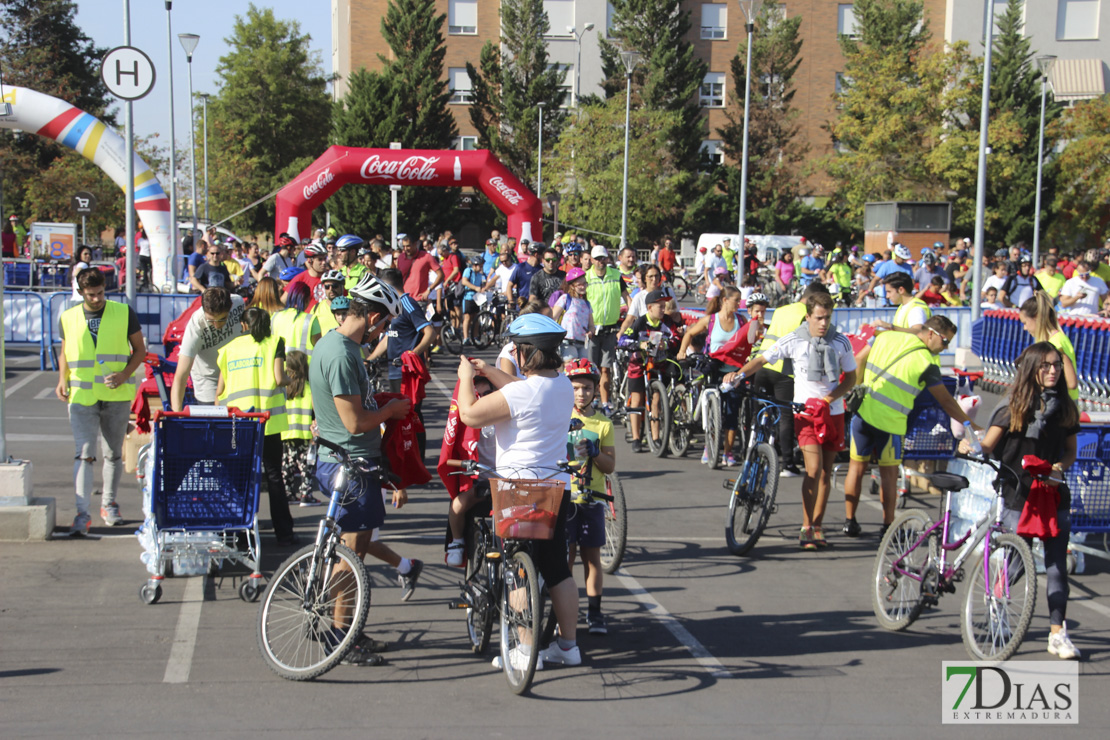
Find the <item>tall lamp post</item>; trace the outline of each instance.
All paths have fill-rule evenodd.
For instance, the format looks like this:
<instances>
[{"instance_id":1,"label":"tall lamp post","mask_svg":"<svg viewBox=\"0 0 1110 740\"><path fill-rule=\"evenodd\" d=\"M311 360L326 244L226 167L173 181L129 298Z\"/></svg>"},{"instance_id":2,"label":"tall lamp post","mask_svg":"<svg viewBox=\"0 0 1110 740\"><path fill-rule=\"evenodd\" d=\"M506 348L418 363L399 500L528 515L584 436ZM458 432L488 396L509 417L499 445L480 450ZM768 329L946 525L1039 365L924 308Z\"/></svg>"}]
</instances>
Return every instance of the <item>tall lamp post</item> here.
<instances>
[{"instance_id":1,"label":"tall lamp post","mask_svg":"<svg viewBox=\"0 0 1110 740\"><path fill-rule=\"evenodd\" d=\"M1036 184L1034 229L1033 246L1033 266L1034 271L1039 268L1040 223L1041 209L1043 161L1046 97L1046 93L1049 74L1056 61L1057 57L1053 55L1043 55L1036 58L1036 62L1041 74L1041 100L1038 147L1038 162Z\"/></svg>"},{"instance_id":2,"label":"tall lamp post","mask_svg":"<svg viewBox=\"0 0 1110 740\"><path fill-rule=\"evenodd\" d=\"M576 65L575 69L576 77L573 93L572 102L572 107L577 108L580 95L581 45L582 39L586 33L594 29L595 24L591 22L585 24L581 32L578 31L576 26L567 26L567 32L571 34L575 37L576 45Z\"/></svg>"},{"instance_id":3,"label":"tall lamp post","mask_svg":"<svg viewBox=\"0 0 1110 740\"><path fill-rule=\"evenodd\" d=\"M204 209L205 223L210 225L209 214L209 199L208 176L208 140L207 117L207 108L209 97L208 93L203 93L199 96L202 98L203 106L203 160L204 192L205 204Z\"/></svg>"},{"instance_id":4,"label":"tall lamp post","mask_svg":"<svg viewBox=\"0 0 1110 740\"><path fill-rule=\"evenodd\" d=\"M620 245L621 250L627 245L628 180L629 158L630 110L630 100L632 73L642 57L638 51L627 50L620 52L620 56L626 70L626 110L622 199L622 211Z\"/></svg>"},{"instance_id":5,"label":"tall lamp post","mask_svg":"<svg viewBox=\"0 0 1110 740\"><path fill-rule=\"evenodd\" d=\"M985 247L985 210L988 140L991 64L993 41L993 0L984 0L984 17L983 28L985 49L981 104L976 207L973 268L973 294L971 302L972 320L977 320L981 314L981 300L983 277L982 272Z\"/></svg>"},{"instance_id":6,"label":"tall lamp post","mask_svg":"<svg viewBox=\"0 0 1110 740\"><path fill-rule=\"evenodd\" d=\"M745 16L745 27L747 35L746 68L746 74L744 104L743 136L741 166L740 201L738 229L739 243L736 247L742 255L745 246L746 230L746 214L749 148L749 132L752 53L754 29L754 19L763 0L739 0L740 7Z\"/></svg>"},{"instance_id":7,"label":"tall lamp post","mask_svg":"<svg viewBox=\"0 0 1110 740\"><path fill-rule=\"evenodd\" d=\"M192 206L193 236L194 242L199 238L197 224L198 220L197 211L197 196L195 162L195 123L194 114L195 110L192 71L191 63L194 51L201 37L195 34L179 34L179 40L186 54L187 58L189 93L190 133L190 172L192 187Z\"/></svg>"},{"instance_id":8,"label":"tall lamp post","mask_svg":"<svg viewBox=\"0 0 1110 740\"><path fill-rule=\"evenodd\" d=\"M546 104L543 100L537 103L538 111L538 147L536 195L539 196L542 192L542 164L543 142L543 115Z\"/></svg>"},{"instance_id":9,"label":"tall lamp post","mask_svg":"<svg viewBox=\"0 0 1110 740\"><path fill-rule=\"evenodd\" d=\"M177 213L177 186L175 124L173 81L172 24L171 20L172 0L165 0L167 27L167 57L169 104L169 123L171 154L170 165L170 190L171 244L172 248L171 269L172 280L176 283L179 279L177 258L180 247Z\"/></svg>"}]
</instances>

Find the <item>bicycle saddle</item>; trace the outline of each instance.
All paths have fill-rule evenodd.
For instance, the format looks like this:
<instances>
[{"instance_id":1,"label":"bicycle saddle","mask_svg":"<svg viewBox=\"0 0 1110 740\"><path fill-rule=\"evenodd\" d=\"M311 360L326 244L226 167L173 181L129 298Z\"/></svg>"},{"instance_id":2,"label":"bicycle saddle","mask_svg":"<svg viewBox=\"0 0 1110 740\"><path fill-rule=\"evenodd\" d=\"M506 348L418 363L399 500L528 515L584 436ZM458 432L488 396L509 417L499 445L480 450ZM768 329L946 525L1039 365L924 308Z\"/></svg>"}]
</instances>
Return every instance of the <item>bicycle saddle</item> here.
<instances>
[{"instance_id":1,"label":"bicycle saddle","mask_svg":"<svg viewBox=\"0 0 1110 740\"><path fill-rule=\"evenodd\" d=\"M969 482L966 477L951 473L941 472L923 475L932 485L941 490L953 492L963 490L969 486Z\"/></svg>"}]
</instances>

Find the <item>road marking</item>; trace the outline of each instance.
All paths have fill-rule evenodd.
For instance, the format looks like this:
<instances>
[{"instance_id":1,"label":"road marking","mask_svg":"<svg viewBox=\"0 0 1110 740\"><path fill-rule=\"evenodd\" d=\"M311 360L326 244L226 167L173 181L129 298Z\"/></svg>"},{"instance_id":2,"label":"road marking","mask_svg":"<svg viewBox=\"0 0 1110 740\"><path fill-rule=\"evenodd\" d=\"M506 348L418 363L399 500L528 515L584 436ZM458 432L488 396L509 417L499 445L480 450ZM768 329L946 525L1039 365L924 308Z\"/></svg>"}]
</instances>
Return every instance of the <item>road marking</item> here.
<instances>
[{"instance_id":1,"label":"road marking","mask_svg":"<svg viewBox=\"0 0 1110 740\"><path fill-rule=\"evenodd\" d=\"M74 437L70 434L9 434L5 436L9 442L71 442Z\"/></svg>"},{"instance_id":2,"label":"road marking","mask_svg":"<svg viewBox=\"0 0 1110 740\"><path fill-rule=\"evenodd\" d=\"M203 602L206 576L187 578L183 601L163 681L165 683L184 683L188 682L200 619L201 607Z\"/></svg>"},{"instance_id":3,"label":"road marking","mask_svg":"<svg viewBox=\"0 0 1110 740\"><path fill-rule=\"evenodd\" d=\"M55 398L55 388L47 387L42 390L34 396L34 400L44 400L52 398Z\"/></svg>"},{"instance_id":4,"label":"road marking","mask_svg":"<svg viewBox=\"0 0 1110 740\"><path fill-rule=\"evenodd\" d=\"M453 396L453 388L449 389L438 377L435 373L431 373L431 381L446 399L450 400Z\"/></svg>"},{"instance_id":5,"label":"road marking","mask_svg":"<svg viewBox=\"0 0 1110 740\"><path fill-rule=\"evenodd\" d=\"M46 371L39 371L33 371L18 381L7 386L4 397L7 398L11 397L15 392L31 382Z\"/></svg>"},{"instance_id":6,"label":"road marking","mask_svg":"<svg viewBox=\"0 0 1110 740\"><path fill-rule=\"evenodd\" d=\"M712 676L722 678L731 678L731 673L672 615L634 578L619 570L615 576L632 595L636 597L659 622L691 653L697 662L707 669Z\"/></svg>"}]
</instances>

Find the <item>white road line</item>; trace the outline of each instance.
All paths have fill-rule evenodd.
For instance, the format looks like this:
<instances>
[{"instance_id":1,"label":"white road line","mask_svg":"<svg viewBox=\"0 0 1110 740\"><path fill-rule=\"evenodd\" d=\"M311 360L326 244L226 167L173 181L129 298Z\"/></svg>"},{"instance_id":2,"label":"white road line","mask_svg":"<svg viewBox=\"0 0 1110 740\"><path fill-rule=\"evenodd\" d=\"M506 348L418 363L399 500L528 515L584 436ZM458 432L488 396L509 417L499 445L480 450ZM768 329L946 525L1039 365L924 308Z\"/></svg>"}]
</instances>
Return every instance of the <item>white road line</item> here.
<instances>
[{"instance_id":1,"label":"white road line","mask_svg":"<svg viewBox=\"0 0 1110 740\"><path fill-rule=\"evenodd\" d=\"M10 398L15 392L34 380L46 371L33 371L18 381L6 386L4 398Z\"/></svg>"},{"instance_id":2,"label":"white road line","mask_svg":"<svg viewBox=\"0 0 1110 740\"><path fill-rule=\"evenodd\" d=\"M52 398L55 398L55 388L47 387L42 390L37 394L34 397L35 400L44 400Z\"/></svg>"},{"instance_id":3,"label":"white road line","mask_svg":"<svg viewBox=\"0 0 1110 740\"><path fill-rule=\"evenodd\" d=\"M709 651L634 578L619 570L615 575L628 591L639 600L656 619L675 637L713 677L728 678L732 675Z\"/></svg>"},{"instance_id":4,"label":"white road line","mask_svg":"<svg viewBox=\"0 0 1110 740\"><path fill-rule=\"evenodd\" d=\"M70 434L6 434L7 441L16 442L56 442L60 443L65 442L71 442L74 437Z\"/></svg>"},{"instance_id":5,"label":"white road line","mask_svg":"<svg viewBox=\"0 0 1110 740\"><path fill-rule=\"evenodd\" d=\"M453 395L453 388L448 388L438 377L435 373L431 373L431 381L441 393L444 397L450 400Z\"/></svg>"},{"instance_id":6,"label":"white road line","mask_svg":"<svg viewBox=\"0 0 1110 740\"><path fill-rule=\"evenodd\" d=\"M164 683L184 683L188 682L199 625L201 608L203 601L206 576L188 578L169 658L163 680Z\"/></svg>"}]
</instances>

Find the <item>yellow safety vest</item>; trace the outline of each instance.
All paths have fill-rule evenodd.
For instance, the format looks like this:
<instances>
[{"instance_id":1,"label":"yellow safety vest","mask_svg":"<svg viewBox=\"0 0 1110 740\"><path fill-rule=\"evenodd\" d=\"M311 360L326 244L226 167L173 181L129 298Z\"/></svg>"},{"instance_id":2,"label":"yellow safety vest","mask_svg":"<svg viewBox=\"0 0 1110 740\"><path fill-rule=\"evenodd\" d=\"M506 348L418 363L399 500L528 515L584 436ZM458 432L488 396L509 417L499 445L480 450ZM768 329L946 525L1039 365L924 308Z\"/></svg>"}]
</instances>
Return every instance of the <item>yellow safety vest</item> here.
<instances>
[{"instance_id":1,"label":"yellow safety vest","mask_svg":"<svg viewBox=\"0 0 1110 740\"><path fill-rule=\"evenodd\" d=\"M922 374L933 362L933 356L926 346L916 335L903 332L888 331L878 335L868 356L863 380L871 389L860 406L859 413L863 420L880 430L893 434L904 435L906 431L908 414L912 411L916 397L924 387L920 380Z\"/></svg>"},{"instance_id":2,"label":"yellow safety vest","mask_svg":"<svg viewBox=\"0 0 1110 740\"><path fill-rule=\"evenodd\" d=\"M132 350L127 334L129 311L128 305L109 300L105 304L95 344L87 326L83 304L71 308L62 313L61 322L64 334L64 355L68 366L69 400L71 404L90 406L99 401L116 401L131 402L135 396L135 377L111 390L104 383L104 376L124 370L130 358Z\"/></svg>"},{"instance_id":3,"label":"yellow safety vest","mask_svg":"<svg viewBox=\"0 0 1110 740\"><path fill-rule=\"evenodd\" d=\"M330 302L326 300L320 300L313 309L313 314L317 319L321 335L325 334L332 329L337 328L339 324L334 315L331 309Z\"/></svg>"},{"instance_id":4,"label":"yellow safety vest","mask_svg":"<svg viewBox=\"0 0 1110 740\"><path fill-rule=\"evenodd\" d=\"M908 315L911 308L915 307L919 307L925 310L926 319L932 318L932 314L931 310L925 302L919 299L915 298L910 301L900 306L897 310L893 322L893 326L901 328L910 328L908 321Z\"/></svg>"},{"instance_id":5,"label":"yellow safety vest","mask_svg":"<svg viewBox=\"0 0 1110 740\"><path fill-rule=\"evenodd\" d=\"M349 292L352 288L356 286L358 282L362 277L367 269L365 265L357 261L349 266L343 267L341 271L345 278L345 289ZM323 331L326 333L326 329Z\"/></svg>"},{"instance_id":6,"label":"yellow safety vest","mask_svg":"<svg viewBox=\"0 0 1110 740\"><path fill-rule=\"evenodd\" d=\"M283 440L296 439L312 440L311 425L313 419L312 396L309 384L306 380L302 396L295 398L286 397L286 412L288 424L288 429L280 434Z\"/></svg>"},{"instance_id":7,"label":"yellow safety vest","mask_svg":"<svg viewBox=\"0 0 1110 740\"><path fill-rule=\"evenodd\" d=\"M771 317L771 321L758 351L763 352L769 349L782 337L789 334L799 327L806 317L806 305L802 302L797 302L774 310ZM783 373L784 359L775 363L766 365L766 368ZM788 375L794 375L791 369Z\"/></svg>"},{"instance_id":8,"label":"yellow safety vest","mask_svg":"<svg viewBox=\"0 0 1110 740\"><path fill-rule=\"evenodd\" d=\"M1058 350L1069 359L1078 374L1075 349L1068 336L1061 330L1047 340ZM1069 395L1073 400L1078 401L1079 397L1079 391L1077 387L1076 389L1069 389Z\"/></svg>"},{"instance_id":9,"label":"yellow safety vest","mask_svg":"<svg viewBox=\"0 0 1110 740\"><path fill-rule=\"evenodd\" d=\"M298 350L309 355L313 347L311 337L319 332L319 322L314 314L301 311L294 308L287 308L273 314L271 318L271 330L273 335L281 337L285 342L285 351Z\"/></svg>"},{"instance_id":10,"label":"yellow safety vest","mask_svg":"<svg viewBox=\"0 0 1110 740\"><path fill-rule=\"evenodd\" d=\"M274 371L274 362L280 337L272 335L258 344L249 334L234 339L219 351L217 363L224 380L224 389L217 399L221 405L259 412L265 411L271 413L265 428L265 435L276 434L288 430L285 391L278 387Z\"/></svg>"}]
</instances>

